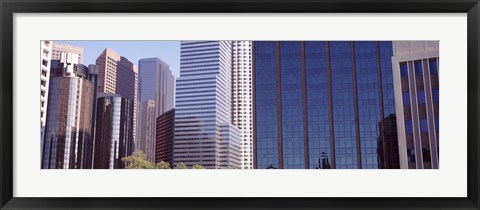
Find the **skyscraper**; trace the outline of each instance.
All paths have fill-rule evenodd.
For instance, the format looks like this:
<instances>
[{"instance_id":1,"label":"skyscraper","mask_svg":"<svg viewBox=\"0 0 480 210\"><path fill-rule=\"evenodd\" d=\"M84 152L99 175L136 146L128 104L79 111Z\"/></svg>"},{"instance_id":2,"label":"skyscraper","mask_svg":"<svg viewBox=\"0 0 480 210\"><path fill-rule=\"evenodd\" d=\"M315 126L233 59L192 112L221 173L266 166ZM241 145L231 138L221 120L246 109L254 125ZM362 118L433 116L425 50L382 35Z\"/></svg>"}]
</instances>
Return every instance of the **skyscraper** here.
<instances>
[{"instance_id":1,"label":"skyscraper","mask_svg":"<svg viewBox=\"0 0 480 210\"><path fill-rule=\"evenodd\" d=\"M439 163L438 147L439 121L439 41L393 41L393 56L392 61L394 82L395 86L396 106L400 156L400 164L401 168L424 169L439 169Z\"/></svg>"},{"instance_id":2,"label":"skyscraper","mask_svg":"<svg viewBox=\"0 0 480 210\"><path fill-rule=\"evenodd\" d=\"M232 115L233 124L239 128L241 132L241 165L242 169L253 169L253 148L252 111L252 41L232 41L232 87L232 102L233 106L232 111L233 117Z\"/></svg>"},{"instance_id":3,"label":"skyscraper","mask_svg":"<svg viewBox=\"0 0 480 210\"><path fill-rule=\"evenodd\" d=\"M140 102L139 113L139 139L137 149L142 151L146 155L146 159L151 162L155 162L155 147L156 135L155 131L156 129L155 100L148 100ZM153 160L151 159L153 155Z\"/></svg>"},{"instance_id":4,"label":"skyscraper","mask_svg":"<svg viewBox=\"0 0 480 210\"><path fill-rule=\"evenodd\" d=\"M162 161L168 162L172 168L173 164L173 147L174 139L175 117L175 109L171 109L171 110L166 112L160 116L156 120L156 149L155 163Z\"/></svg>"},{"instance_id":5,"label":"skyscraper","mask_svg":"<svg viewBox=\"0 0 480 210\"><path fill-rule=\"evenodd\" d=\"M92 142L93 138L91 133L93 101L94 97L95 84L89 80L89 75L95 73L85 66L78 63L78 54L66 53L62 52L59 60L51 60L48 110L43 149L42 164L42 168L47 169L80 169L91 168L92 164L91 160Z\"/></svg>"},{"instance_id":6,"label":"skyscraper","mask_svg":"<svg viewBox=\"0 0 480 210\"><path fill-rule=\"evenodd\" d=\"M41 52L41 63L40 72L41 70L40 79L40 84L41 94L40 98L41 102L40 101L41 108L40 106L41 116L41 148L43 148L44 139L45 125L47 113L48 97L49 84L50 72L50 68L52 48L52 42L50 41L42 41L40 42Z\"/></svg>"},{"instance_id":7,"label":"skyscraper","mask_svg":"<svg viewBox=\"0 0 480 210\"><path fill-rule=\"evenodd\" d=\"M96 66L98 66L99 71L99 75L98 79L99 85L98 91L105 93L113 93L121 95L123 97L133 100L134 105L133 108L134 109L133 130L134 141L135 143L137 112L137 85L138 79L137 70L137 66L132 63L126 58L119 55L110 49L106 48L99 56L96 61Z\"/></svg>"},{"instance_id":8,"label":"skyscraper","mask_svg":"<svg viewBox=\"0 0 480 210\"><path fill-rule=\"evenodd\" d=\"M377 148L379 156L378 160L379 168L381 169L396 168L400 168L399 158L398 137L397 129L396 116L392 114L383 119L382 121L378 123L378 127L384 126L384 129L380 130L380 134L378 140L378 146Z\"/></svg>"},{"instance_id":9,"label":"skyscraper","mask_svg":"<svg viewBox=\"0 0 480 210\"><path fill-rule=\"evenodd\" d=\"M84 50L82 47L70 45L62 44L53 42L52 45L52 60L59 60L60 58L61 52L76 54L79 56L79 63L83 64L83 58Z\"/></svg>"},{"instance_id":10,"label":"skyscraper","mask_svg":"<svg viewBox=\"0 0 480 210\"><path fill-rule=\"evenodd\" d=\"M93 168L98 169L115 169L124 168L125 166L121 158L132 155L134 146L133 137L133 100L129 98L120 96L119 94L103 93L99 93L97 98L96 129L94 151L94 161Z\"/></svg>"},{"instance_id":11,"label":"skyscraper","mask_svg":"<svg viewBox=\"0 0 480 210\"><path fill-rule=\"evenodd\" d=\"M182 162L189 166L199 164L207 168L240 168L240 130L232 124L232 86L231 81L232 75L231 64L232 46L230 41L183 41L181 45L180 76L177 80L176 91L175 126L174 159L175 164Z\"/></svg>"},{"instance_id":12,"label":"skyscraper","mask_svg":"<svg viewBox=\"0 0 480 210\"><path fill-rule=\"evenodd\" d=\"M175 79L169 67L169 65L158 58L145 58L139 60L138 64L139 66L139 78L138 82L139 92L140 113L139 118L139 142L138 149L142 150L146 155L147 159L153 163L155 160L155 145L156 137L155 139L156 118L174 107L174 83Z\"/></svg>"},{"instance_id":13,"label":"skyscraper","mask_svg":"<svg viewBox=\"0 0 480 210\"><path fill-rule=\"evenodd\" d=\"M254 132L253 136L254 154L254 168L306 169L322 168L344 169L375 168L395 168L399 165L389 164L378 149L378 141L385 141L386 126L383 119L395 113L395 107L391 64L392 42L342 41L301 41L261 41L253 43L253 98ZM381 159L385 163L378 163Z\"/></svg>"}]
</instances>

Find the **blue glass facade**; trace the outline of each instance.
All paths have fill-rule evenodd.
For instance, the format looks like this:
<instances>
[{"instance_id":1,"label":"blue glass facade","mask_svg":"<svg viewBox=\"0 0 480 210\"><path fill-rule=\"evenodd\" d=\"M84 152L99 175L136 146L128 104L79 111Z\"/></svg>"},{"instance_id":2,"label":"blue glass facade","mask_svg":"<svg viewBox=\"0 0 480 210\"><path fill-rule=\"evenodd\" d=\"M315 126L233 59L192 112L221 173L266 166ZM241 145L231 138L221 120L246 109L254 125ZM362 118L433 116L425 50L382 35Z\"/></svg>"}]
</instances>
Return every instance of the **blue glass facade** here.
<instances>
[{"instance_id":1,"label":"blue glass facade","mask_svg":"<svg viewBox=\"0 0 480 210\"><path fill-rule=\"evenodd\" d=\"M254 61L253 75L254 79L254 146L254 168L275 168L296 169L300 168L321 169L338 168L346 169L369 168L398 168L398 149L396 134L395 109L391 63L392 49L392 42L360 42L338 41L333 42L311 41L307 42L293 41L262 41L255 42L253 47Z\"/></svg>"},{"instance_id":2,"label":"blue glass facade","mask_svg":"<svg viewBox=\"0 0 480 210\"><path fill-rule=\"evenodd\" d=\"M285 168L305 168L304 159L304 141L303 118L302 89L302 72L301 49L301 42L280 42L281 80L282 118L282 132L283 164Z\"/></svg>"},{"instance_id":3,"label":"blue glass facade","mask_svg":"<svg viewBox=\"0 0 480 210\"><path fill-rule=\"evenodd\" d=\"M333 126L335 142L335 158L336 168L358 168L357 155L356 134L355 119L354 80L353 73L352 42L330 42L330 58L332 99L333 113Z\"/></svg>"},{"instance_id":4,"label":"blue glass facade","mask_svg":"<svg viewBox=\"0 0 480 210\"><path fill-rule=\"evenodd\" d=\"M326 42L305 42L305 54L307 105L308 115L307 114L308 132L309 158L309 168L331 168L329 157L331 157L330 134L330 130L328 104L328 88L326 46Z\"/></svg>"},{"instance_id":5,"label":"blue glass facade","mask_svg":"<svg viewBox=\"0 0 480 210\"><path fill-rule=\"evenodd\" d=\"M254 129L254 138L261 139L263 140L256 142L257 153L256 153L258 168L265 168L271 166L278 167L279 163L278 142L278 124L279 126L277 115L277 82L277 67L276 42L257 42L255 50L255 58L254 56L256 73L254 79L254 86L256 87L255 98L254 102L257 110L256 118L254 120L256 125L256 129Z\"/></svg>"}]
</instances>

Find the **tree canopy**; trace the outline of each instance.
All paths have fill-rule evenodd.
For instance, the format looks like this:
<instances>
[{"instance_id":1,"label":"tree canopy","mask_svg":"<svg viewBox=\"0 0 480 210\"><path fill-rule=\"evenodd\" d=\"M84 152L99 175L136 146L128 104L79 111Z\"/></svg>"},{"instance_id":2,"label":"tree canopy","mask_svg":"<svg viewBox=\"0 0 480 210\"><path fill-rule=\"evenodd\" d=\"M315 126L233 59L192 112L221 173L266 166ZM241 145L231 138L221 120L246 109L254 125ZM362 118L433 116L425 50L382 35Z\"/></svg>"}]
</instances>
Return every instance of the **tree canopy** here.
<instances>
[{"instance_id":1,"label":"tree canopy","mask_svg":"<svg viewBox=\"0 0 480 210\"><path fill-rule=\"evenodd\" d=\"M146 159L146 155L141 151L137 150L130 156L122 158L122 160L125 164L125 168L128 169L171 169L171 167L169 163L164 161L163 160L155 164L147 160ZM188 169L186 165L182 162L181 162L176 165L175 169ZM192 169L206 169L201 165L196 164L192 166Z\"/></svg>"},{"instance_id":2,"label":"tree canopy","mask_svg":"<svg viewBox=\"0 0 480 210\"><path fill-rule=\"evenodd\" d=\"M145 159L145 155L143 152L139 151L136 151L130 156L122 158L122 160L125 164L125 168L130 169L151 169L155 168L153 164Z\"/></svg>"},{"instance_id":3,"label":"tree canopy","mask_svg":"<svg viewBox=\"0 0 480 210\"><path fill-rule=\"evenodd\" d=\"M206 169L201 165L196 164L192 166L192 169Z\"/></svg>"},{"instance_id":4,"label":"tree canopy","mask_svg":"<svg viewBox=\"0 0 480 210\"><path fill-rule=\"evenodd\" d=\"M176 169L187 169L187 166L182 162L181 162L176 165Z\"/></svg>"},{"instance_id":5,"label":"tree canopy","mask_svg":"<svg viewBox=\"0 0 480 210\"><path fill-rule=\"evenodd\" d=\"M155 169L171 169L170 166L170 164L169 163L162 160L163 161L158 162L160 163L155 164Z\"/></svg>"}]
</instances>

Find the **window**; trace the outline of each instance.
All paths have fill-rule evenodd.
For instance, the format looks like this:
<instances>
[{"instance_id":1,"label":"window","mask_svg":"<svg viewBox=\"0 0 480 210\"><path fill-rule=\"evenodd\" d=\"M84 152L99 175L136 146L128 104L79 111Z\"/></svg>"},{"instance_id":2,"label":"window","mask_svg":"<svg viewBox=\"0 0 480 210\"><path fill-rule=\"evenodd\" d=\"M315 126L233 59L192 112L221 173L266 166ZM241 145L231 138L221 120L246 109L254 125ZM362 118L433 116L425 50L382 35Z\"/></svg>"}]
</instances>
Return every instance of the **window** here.
<instances>
[{"instance_id":1,"label":"window","mask_svg":"<svg viewBox=\"0 0 480 210\"><path fill-rule=\"evenodd\" d=\"M414 62L415 75L418 76L422 76L423 72L422 66L422 62L419 60Z\"/></svg>"},{"instance_id":2,"label":"window","mask_svg":"<svg viewBox=\"0 0 480 210\"><path fill-rule=\"evenodd\" d=\"M428 132L428 126L427 119L421 119L420 122L420 129L422 133L424 133Z\"/></svg>"},{"instance_id":3,"label":"window","mask_svg":"<svg viewBox=\"0 0 480 210\"><path fill-rule=\"evenodd\" d=\"M410 96L409 92L404 92L402 93L403 105L410 105Z\"/></svg>"},{"instance_id":4,"label":"window","mask_svg":"<svg viewBox=\"0 0 480 210\"><path fill-rule=\"evenodd\" d=\"M412 121L410 120L405 120L405 129L406 133L413 133Z\"/></svg>"},{"instance_id":5,"label":"window","mask_svg":"<svg viewBox=\"0 0 480 210\"><path fill-rule=\"evenodd\" d=\"M401 63L400 64L400 68L401 78L408 78L408 72L407 63L405 62Z\"/></svg>"},{"instance_id":6,"label":"window","mask_svg":"<svg viewBox=\"0 0 480 210\"><path fill-rule=\"evenodd\" d=\"M436 58L431 58L433 59L429 59L429 62L430 74L434 75L438 75L438 66Z\"/></svg>"},{"instance_id":7,"label":"window","mask_svg":"<svg viewBox=\"0 0 480 210\"><path fill-rule=\"evenodd\" d=\"M439 89L432 89L432 96L434 104L436 101L438 104L439 100Z\"/></svg>"},{"instance_id":8,"label":"window","mask_svg":"<svg viewBox=\"0 0 480 210\"><path fill-rule=\"evenodd\" d=\"M422 91L418 91L417 94L417 100L418 104L425 104L425 93L422 89Z\"/></svg>"},{"instance_id":9,"label":"window","mask_svg":"<svg viewBox=\"0 0 480 210\"><path fill-rule=\"evenodd\" d=\"M423 161L426 162L431 162L430 149L428 148L422 148L423 157Z\"/></svg>"},{"instance_id":10,"label":"window","mask_svg":"<svg viewBox=\"0 0 480 210\"><path fill-rule=\"evenodd\" d=\"M415 153L414 149L408 149L408 162L411 163L415 163Z\"/></svg>"}]
</instances>

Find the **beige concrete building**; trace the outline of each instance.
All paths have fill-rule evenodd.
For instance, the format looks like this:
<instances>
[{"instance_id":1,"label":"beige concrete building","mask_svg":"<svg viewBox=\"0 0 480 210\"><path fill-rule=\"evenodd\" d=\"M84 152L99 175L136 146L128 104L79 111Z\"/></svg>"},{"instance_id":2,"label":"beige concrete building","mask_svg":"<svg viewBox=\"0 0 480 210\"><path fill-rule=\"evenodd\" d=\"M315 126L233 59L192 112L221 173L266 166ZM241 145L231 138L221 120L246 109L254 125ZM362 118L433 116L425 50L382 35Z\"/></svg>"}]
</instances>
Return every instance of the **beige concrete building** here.
<instances>
[{"instance_id":1,"label":"beige concrete building","mask_svg":"<svg viewBox=\"0 0 480 210\"><path fill-rule=\"evenodd\" d=\"M79 58L79 63L83 64L83 59L84 49L81 47L63 44L57 43L53 43L52 46L52 60L59 60L60 58L61 52L71 53L78 54Z\"/></svg>"},{"instance_id":2,"label":"beige concrete building","mask_svg":"<svg viewBox=\"0 0 480 210\"><path fill-rule=\"evenodd\" d=\"M439 45L439 41L393 41L393 47L392 68L393 72L395 99L397 118L397 122L399 145L400 168L407 169L439 169L439 163L438 147L439 141Z\"/></svg>"},{"instance_id":3,"label":"beige concrete building","mask_svg":"<svg viewBox=\"0 0 480 210\"><path fill-rule=\"evenodd\" d=\"M99 56L96 61L96 66L97 64L99 69L98 86L98 91L106 93L114 93L130 99L134 101L134 115L137 116L137 93L138 73L137 66L124 57L119 55L115 52L110 49L106 48ZM135 116L133 120L133 135L135 139L136 133L136 122L137 118Z\"/></svg>"}]
</instances>

